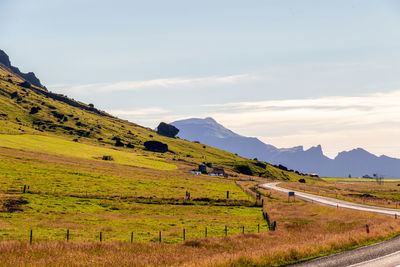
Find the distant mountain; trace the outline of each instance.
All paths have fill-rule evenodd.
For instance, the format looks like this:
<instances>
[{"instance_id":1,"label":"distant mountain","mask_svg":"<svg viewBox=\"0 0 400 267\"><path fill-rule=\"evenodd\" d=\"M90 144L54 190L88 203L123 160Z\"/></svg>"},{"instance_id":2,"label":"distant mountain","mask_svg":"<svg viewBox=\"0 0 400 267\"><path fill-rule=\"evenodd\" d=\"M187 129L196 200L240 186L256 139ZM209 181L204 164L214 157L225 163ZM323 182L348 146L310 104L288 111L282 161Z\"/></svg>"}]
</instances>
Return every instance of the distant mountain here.
<instances>
[{"instance_id":1,"label":"distant mountain","mask_svg":"<svg viewBox=\"0 0 400 267\"><path fill-rule=\"evenodd\" d=\"M281 164L291 169L297 170L304 173L317 173L321 176L346 177L350 174L353 177L359 177L368 174L371 176L376 173L387 178L400 178L400 159L391 158L386 156L382 156L378 157L360 148L349 151L339 153L335 159L330 159L323 154L321 145L306 150L301 146L290 148L277 148L272 145L264 143L258 139L253 137L247 137L237 134L218 123L212 118L198 119L200 118L190 118L192 119L181 120L170 123L180 130L178 137L192 141L196 141L243 156L247 158L256 158L274 164Z\"/></svg>"}]
</instances>

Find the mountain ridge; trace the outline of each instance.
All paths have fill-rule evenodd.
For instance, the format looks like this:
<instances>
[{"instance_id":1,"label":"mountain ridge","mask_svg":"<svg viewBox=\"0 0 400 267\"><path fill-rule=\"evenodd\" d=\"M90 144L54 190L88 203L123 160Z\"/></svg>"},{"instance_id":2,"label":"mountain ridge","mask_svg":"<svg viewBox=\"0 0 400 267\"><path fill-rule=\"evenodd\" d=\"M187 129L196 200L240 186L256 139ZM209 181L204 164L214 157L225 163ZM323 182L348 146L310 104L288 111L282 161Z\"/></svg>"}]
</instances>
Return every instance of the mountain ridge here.
<instances>
[{"instance_id":1,"label":"mountain ridge","mask_svg":"<svg viewBox=\"0 0 400 267\"><path fill-rule=\"evenodd\" d=\"M2 65L10 71L24 80L35 86L46 90L47 88L41 84L40 80L39 80L33 72L24 73L20 71L17 67L11 65L11 62L8 55L2 50L0 48L0 65Z\"/></svg>"},{"instance_id":2,"label":"mountain ridge","mask_svg":"<svg viewBox=\"0 0 400 267\"><path fill-rule=\"evenodd\" d=\"M304 150L304 146L298 146L290 148L279 148L263 142L257 138L253 137L248 137L237 134L218 123L213 119L207 118L207 127L202 127L201 122L206 119L192 118L193 119L180 120L170 123L180 130L178 136L185 139L198 141L251 159L256 158L274 164L282 164L290 169L294 169L306 173L317 173L323 176L327 176L346 177L350 175L354 177L360 177L367 174L371 175L376 174L389 178L400 178L400 159L393 158L383 155L377 156L361 148L354 149L340 152L336 157L332 159L324 155L321 145L314 146ZM232 132L234 137L222 135L225 132ZM211 131L207 132L211 125L214 127ZM209 135L213 132L218 132L218 135ZM193 121L196 121L196 127L193 127ZM208 133L202 136L203 131ZM223 129L223 131L218 131L218 129Z\"/></svg>"}]
</instances>

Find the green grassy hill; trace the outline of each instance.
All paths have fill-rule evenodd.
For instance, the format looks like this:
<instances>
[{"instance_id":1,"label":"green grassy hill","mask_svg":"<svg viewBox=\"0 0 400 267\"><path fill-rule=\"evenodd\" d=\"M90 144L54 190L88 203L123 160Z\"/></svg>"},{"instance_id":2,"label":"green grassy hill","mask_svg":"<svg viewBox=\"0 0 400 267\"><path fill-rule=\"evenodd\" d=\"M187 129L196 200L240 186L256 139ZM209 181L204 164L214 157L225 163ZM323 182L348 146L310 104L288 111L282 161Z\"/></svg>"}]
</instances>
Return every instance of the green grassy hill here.
<instances>
[{"instance_id":1,"label":"green grassy hill","mask_svg":"<svg viewBox=\"0 0 400 267\"><path fill-rule=\"evenodd\" d=\"M294 174L281 171L269 165L260 168L255 162L242 158L231 153L196 143L178 139L161 136L151 129L112 116L89 105L76 101L65 96L52 93L38 87L25 88L18 85L24 81L0 64L0 133L13 135L27 134L31 135L22 137L3 136L0 141L7 147L20 148L31 150L38 150L49 153L73 155L80 157L100 157L104 154L110 154L110 150L105 149L101 150L99 147L113 149L111 154L124 154L116 150L125 152L130 157L135 157L136 161L129 160L131 164L141 165L140 161L145 161L149 158L156 158L160 161L167 160L179 160L194 164L204 162L210 162L222 165L230 170L236 170L235 165L240 164L249 166L254 175L285 180L294 180L302 178ZM168 144L170 152L164 154L150 153L144 150L144 142L151 140L159 141ZM41 137L34 138L32 135L38 135L58 138L96 146L95 149L67 142ZM116 139L128 146L115 148ZM117 157L119 163L127 163L124 157ZM42 142L47 146L41 146ZM78 151L81 149L86 152ZM20 142L20 145L14 144Z\"/></svg>"},{"instance_id":2,"label":"green grassy hill","mask_svg":"<svg viewBox=\"0 0 400 267\"><path fill-rule=\"evenodd\" d=\"M186 228L190 237L201 237L204 233L204 228L208 227L210 235L223 235L224 226L228 225L231 233L239 233L242 226L254 232L258 223L263 231L268 229L262 216L261 207L235 183L239 181L256 179L246 174L274 179L297 181L304 177L277 169L268 164L242 158L233 154L197 143L161 136L152 130L112 116L93 107L37 87L21 86L24 81L0 64L0 240L24 239L31 228L39 239L62 239L66 229L70 229L75 240L95 240L99 232L103 232L108 240L129 240L131 230L135 235L135 240L142 241L158 240L158 230L164 233L166 242L176 242L181 239L182 228ZM229 178L192 175L188 172L202 162L209 162L218 167L223 167L229 174ZM168 145L169 151L165 153L146 152L143 143L154 139ZM102 161L104 155L111 155L115 161ZM115 146L116 140L120 140L125 146ZM186 199L186 191L191 193L190 199Z\"/></svg>"}]
</instances>

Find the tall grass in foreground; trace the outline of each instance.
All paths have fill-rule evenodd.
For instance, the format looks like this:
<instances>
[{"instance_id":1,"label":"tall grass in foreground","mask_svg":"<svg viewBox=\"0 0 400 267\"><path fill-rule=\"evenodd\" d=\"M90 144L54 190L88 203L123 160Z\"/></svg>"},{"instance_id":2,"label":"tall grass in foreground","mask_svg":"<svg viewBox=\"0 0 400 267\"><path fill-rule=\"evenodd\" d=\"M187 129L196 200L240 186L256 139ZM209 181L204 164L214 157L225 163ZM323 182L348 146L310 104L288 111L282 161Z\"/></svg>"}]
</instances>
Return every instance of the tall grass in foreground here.
<instances>
[{"instance_id":1,"label":"tall grass in foreground","mask_svg":"<svg viewBox=\"0 0 400 267\"><path fill-rule=\"evenodd\" d=\"M276 220L278 224L277 231L264 232L259 234L241 234L225 237L212 237L205 239L192 239L180 244L149 243L109 242L57 242L53 241L43 242L35 242L31 245L27 242L0 242L0 262L6 266L22 266L26 265L43 266L86 266L90 265L103 266L107 265L130 266L241 266L276 266L300 260L327 254L386 239L395 235L400 232L400 221L386 216L348 210L325 207L314 204L301 202L290 202L283 201L284 195L274 194L274 199L265 202L265 208L272 220ZM365 226L368 222L370 229L370 234L366 233Z\"/></svg>"}]
</instances>

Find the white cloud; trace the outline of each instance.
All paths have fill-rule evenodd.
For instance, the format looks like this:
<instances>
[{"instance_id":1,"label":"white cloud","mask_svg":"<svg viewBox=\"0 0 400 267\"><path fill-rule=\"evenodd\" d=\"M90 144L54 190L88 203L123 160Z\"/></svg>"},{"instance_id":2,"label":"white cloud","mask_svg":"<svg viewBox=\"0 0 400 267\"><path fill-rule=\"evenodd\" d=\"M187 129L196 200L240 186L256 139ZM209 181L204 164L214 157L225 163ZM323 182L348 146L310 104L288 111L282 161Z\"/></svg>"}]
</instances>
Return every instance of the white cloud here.
<instances>
[{"instance_id":1,"label":"white cloud","mask_svg":"<svg viewBox=\"0 0 400 267\"><path fill-rule=\"evenodd\" d=\"M170 112L167 110L162 108L154 107L149 107L151 108L146 108L134 109L126 110L120 109L108 110L107 112L113 115L118 116L148 116L164 114Z\"/></svg>"},{"instance_id":2,"label":"white cloud","mask_svg":"<svg viewBox=\"0 0 400 267\"><path fill-rule=\"evenodd\" d=\"M91 93L95 92L99 93L101 92L132 91L153 88L169 88L171 89L193 87L203 87L234 84L245 81L257 79L256 76L249 74L237 74L239 75L217 76L213 76L194 78L176 78L156 79L150 80L128 81L109 83L96 83L90 84L69 86L61 84L53 86L57 91L65 93Z\"/></svg>"},{"instance_id":3,"label":"white cloud","mask_svg":"<svg viewBox=\"0 0 400 267\"><path fill-rule=\"evenodd\" d=\"M345 96L323 97L317 98L246 102L238 102L206 106L213 111L211 115L227 127L247 136L258 136L266 142L281 147L288 147L298 145L310 146L319 144L323 144L328 155L333 157L337 152L360 146L368 149L377 154L388 154L392 156L400 157L400 144L397 140L400 136L400 90L387 93L377 93L351 97Z\"/></svg>"}]
</instances>

